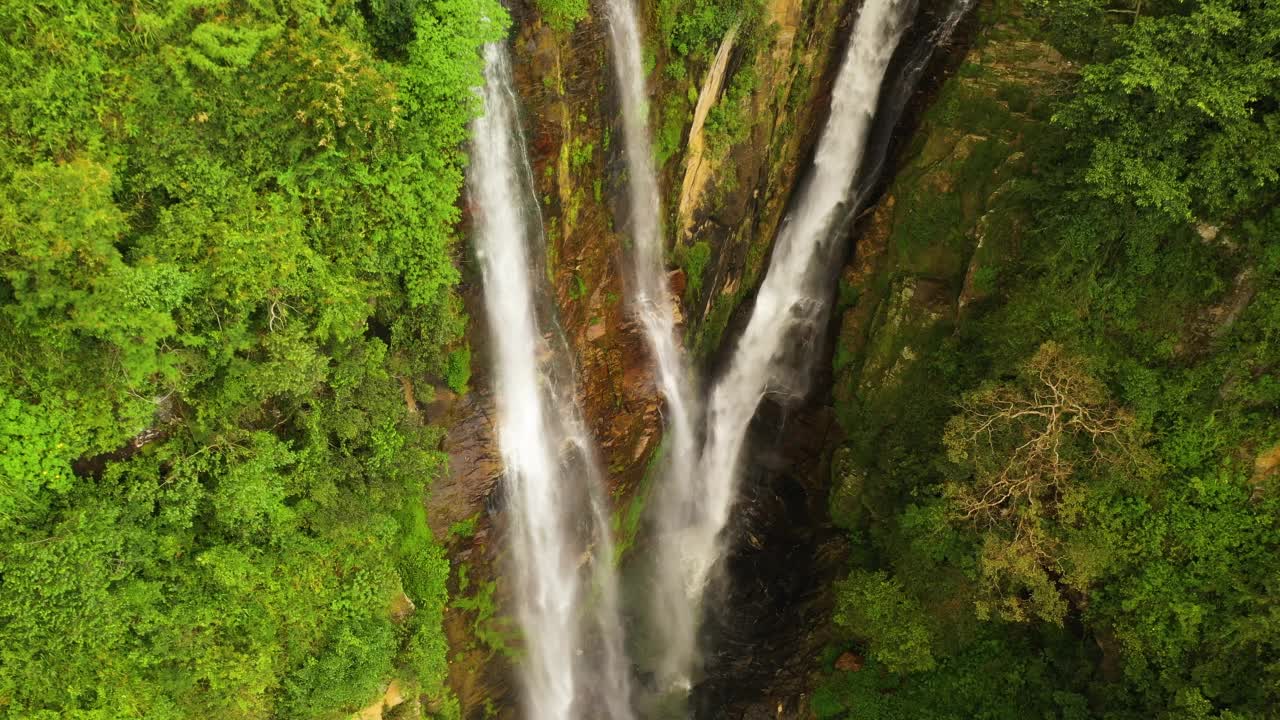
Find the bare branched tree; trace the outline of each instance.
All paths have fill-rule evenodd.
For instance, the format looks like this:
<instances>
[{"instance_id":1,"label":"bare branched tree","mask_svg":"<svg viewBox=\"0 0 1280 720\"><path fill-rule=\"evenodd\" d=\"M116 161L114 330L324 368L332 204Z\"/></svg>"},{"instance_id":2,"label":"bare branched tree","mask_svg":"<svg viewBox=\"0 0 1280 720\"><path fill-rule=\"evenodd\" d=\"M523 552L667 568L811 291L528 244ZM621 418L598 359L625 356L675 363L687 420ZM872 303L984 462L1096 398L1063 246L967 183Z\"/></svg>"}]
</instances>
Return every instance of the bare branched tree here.
<instances>
[{"instance_id":1,"label":"bare branched tree","mask_svg":"<svg viewBox=\"0 0 1280 720\"><path fill-rule=\"evenodd\" d=\"M1049 576L1061 574L1057 536L1046 528L1050 521L1060 522L1064 500L1079 492L1083 471L1147 475L1155 463L1144 447L1145 439L1133 416L1111 401L1104 385L1091 376L1083 360L1066 352L1059 344L1051 342L1043 344L1021 369L1015 381L989 385L965 396L959 406L960 412L947 423L944 440L950 460L968 471L966 479L949 484L946 493L958 518L984 529L1003 529L998 547L990 545L983 551L990 565L1021 576L1022 589L1043 590ZM1062 607L1052 612L1059 617Z\"/></svg>"}]
</instances>

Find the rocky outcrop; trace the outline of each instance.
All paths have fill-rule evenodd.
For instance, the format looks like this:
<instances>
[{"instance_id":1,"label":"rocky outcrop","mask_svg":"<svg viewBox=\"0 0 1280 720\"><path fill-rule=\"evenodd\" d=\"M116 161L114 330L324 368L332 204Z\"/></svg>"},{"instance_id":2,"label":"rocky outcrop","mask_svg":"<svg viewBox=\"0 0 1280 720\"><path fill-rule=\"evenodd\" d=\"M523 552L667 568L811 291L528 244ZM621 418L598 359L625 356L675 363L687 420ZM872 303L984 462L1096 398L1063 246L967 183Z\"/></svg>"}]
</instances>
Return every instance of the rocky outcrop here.
<instances>
[{"instance_id":1,"label":"rocky outcrop","mask_svg":"<svg viewBox=\"0 0 1280 720\"><path fill-rule=\"evenodd\" d=\"M399 707L406 701L399 680L393 680L389 684L384 694L375 701L355 714L351 720L383 720L387 712Z\"/></svg>"},{"instance_id":2,"label":"rocky outcrop","mask_svg":"<svg viewBox=\"0 0 1280 720\"><path fill-rule=\"evenodd\" d=\"M829 624L833 606L832 586L848 560L846 538L827 521L827 478L830 473L827 449L841 436L831 408L819 402L811 407L788 410L766 403L753 423L743 466L748 469L731 529L731 550L726 563L729 580L721 605L707 612L705 674L692 693L696 718L711 720L804 720L810 717L808 703L815 661L830 640Z\"/></svg>"},{"instance_id":3,"label":"rocky outcrop","mask_svg":"<svg viewBox=\"0 0 1280 720\"><path fill-rule=\"evenodd\" d=\"M1250 483L1252 490L1252 499L1258 502L1269 490L1274 494L1275 487L1280 477L1280 443L1279 443L1264 450L1255 457L1253 465L1253 473Z\"/></svg>"},{"instance_id":4,"label":"rocky outcrop","mask_svg":"<svg viewBox=\"0 0 1280 720\"><path fill-rule=\"evenodd\" d=\"M640 329L632 320L625 305L626 258L617 197L621 168L614 139L621 136L612 125L617 114L609 88L614 86L603 14L591 15L568 34L560 33L545 25L528 6L513 11L520 25L514 43L517 83L526 107L529 149L547 237L546 268L557 302L561 324L577 366L581 401L588 422L600 444L602 459L621 495L634 488L657 441L660 424L658 398Z\"/></svg>"},{"instance_id":5,"label":"rocky outcrop","mask_svg":"<svg viewBox=\"0 0 1280 720\"><path fill-rule=\"evenodd\" d=\"M687 242L693 233L693 211L703 203L706 188L718 166L717 159L706 155L704 131L706 118L711 108L721 96L730 58L740 25L736 23L725 35L700 91L694 113L685 152L685 173L680 194L677 214L678 242Z\"/></svg>"},{"instance_id":6,"label":"rocky outcrop","mask_svg":"<svg viewBox=\"0 0 1280 720\"><path fill-rule=\"evenodd\" d=\"M1213 341L1226 336L1229 331L1249 305L1258 291L1258 273L1255 267L1245 267L1236 274L1226 294L1218 302L1202 307L1189 322L1174 349L1175 354L1184 360L1209 353Z\"/></svg>"}]
</instances>

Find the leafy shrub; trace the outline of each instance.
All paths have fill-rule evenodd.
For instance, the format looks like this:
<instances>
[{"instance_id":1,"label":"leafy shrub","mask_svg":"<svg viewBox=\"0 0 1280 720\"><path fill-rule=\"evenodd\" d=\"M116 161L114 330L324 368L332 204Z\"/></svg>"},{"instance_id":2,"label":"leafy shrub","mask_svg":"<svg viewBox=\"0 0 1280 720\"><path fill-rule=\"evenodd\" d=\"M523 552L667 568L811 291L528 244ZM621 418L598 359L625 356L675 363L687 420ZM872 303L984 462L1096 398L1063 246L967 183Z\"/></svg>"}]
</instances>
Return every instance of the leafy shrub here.
<instances>
[{"instance_id":1,"label":"leafy shrub","mask_svg":"<svg viewBox=\"0 0 1280 720\"><path fill-rule=\"evenodd\" d=\"M908 673L933 669L935 663L931 650L931 636L921 620L921 613L917 604L905 594L900 583L884 573L874 573L857 571L837 584L837 608L835 614L835 623L867 643L868 654L893 672Z\"/></svg>"},{"instance_id":2,"label":"leafy shrub","mask_svg":"<svg viewBox=\"0 0 1280 720\"><path fill-rule=\"evenodd\" d=\"M537 7L549 25L559 31L567 32L573 29L576 24L588 16L589 8L587 0L536 0Z\"/></svg>"}]
</instances>

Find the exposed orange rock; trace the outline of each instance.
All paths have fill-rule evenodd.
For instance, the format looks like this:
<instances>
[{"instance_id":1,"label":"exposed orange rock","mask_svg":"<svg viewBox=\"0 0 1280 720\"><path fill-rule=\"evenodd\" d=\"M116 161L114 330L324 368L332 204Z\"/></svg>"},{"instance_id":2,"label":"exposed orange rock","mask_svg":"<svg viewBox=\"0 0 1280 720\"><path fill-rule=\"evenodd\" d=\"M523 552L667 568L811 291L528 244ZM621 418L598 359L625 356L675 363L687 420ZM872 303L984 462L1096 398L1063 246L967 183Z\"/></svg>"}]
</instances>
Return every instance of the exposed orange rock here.
<instances>
[{"instance_id":1,"label":"exposed orange rock","mask_svg":"<svg viewBox=\"0 0 1280 720\"><path fill-rule=\"evenodd\" d=\"M835 669L846 672L855 672L859 671L864 667L865 659L859 654L852 652L844 652L837 660L835 664Z\"/></svg>"}]
</instances>

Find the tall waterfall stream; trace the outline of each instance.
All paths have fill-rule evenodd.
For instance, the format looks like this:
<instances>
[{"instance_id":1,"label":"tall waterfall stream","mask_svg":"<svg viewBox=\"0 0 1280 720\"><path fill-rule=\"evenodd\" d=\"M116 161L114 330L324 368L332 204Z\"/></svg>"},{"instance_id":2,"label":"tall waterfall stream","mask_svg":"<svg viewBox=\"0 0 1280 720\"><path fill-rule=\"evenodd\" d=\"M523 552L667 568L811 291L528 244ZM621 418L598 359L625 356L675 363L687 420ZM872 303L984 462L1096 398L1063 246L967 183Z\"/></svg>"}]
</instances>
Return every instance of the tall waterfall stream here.
<instances>
[{"instance_id":1,"label":"tall waterfall stream","mask_svg":"<svg viewBox=\"0 0 1280 720\"><path fill-rule=\"evenodd\" d=\"M867 0L861 10L833 91L830 118L817 147L812 176L783 222L748 324L735 349L727 370L711 390L707 413L707 434L697 470L697 488L689 488L692 521L682 551L693 560L685 562L687 599L696 609L713 567L725 551L722 536L737 494L740 456L747 429L760 401L782 378L777 371L788 352L797 330L811 336L811 326L821 318L827 292L817 293L812 277L825 272L826 249L834 240L839 211L847 201L861 161L886 69L909 20L914 0ZM689 656L674 660L690 667L696 658Z\"/></svg>"},{"instance_id":2,"label":"tall waterfall stream","mask_svg":"<svg viewBox=\"0 0 1280 720\"><path fill-rule=\"evenodd\" d=\"M493 347L492 358L498 414L498 439L505 468L509 513L510 578L527 654L520 663L527 717L548 720L579 718L630 719L629 672L623 655L612 547L594 445L576 405L572 366L558 329L539 263L545 241L519 118L508 53L504 45L490 44L485 50L484 114L473 123L474 146L467 184L476 207L475 244L483 278L486 309Z\"/></svg>"},{"instance_id":3,"label":"tall waterfall stream","mask_svg":"<svg viewBox=\"0 0 1280 720\"><path fill-rule=\"evenodd\" d=\"M642 60L642 42L633 0L607 0L607 19L622 108L624 152L628 170L631 237L634 245L631 299L634 311L640 317L657 369L659 383L667 404L668 423L661 477L654 499L652 517L656 528L653 570L653 632L660 636L661 655L656 670L660 684L689 687L689 662L695 651L698 621L696 591L686 583L701 572L685 564L702 560L701 554L687 555L682 548L690 541L685 532L696 515L689 512L699 501L696 440L694 435L695 415L689 389L687 365L675 336L674 303L664 275L665 246L661 222L659 189L647 122L649 94Z\"/></svg>"}]
</instances>

